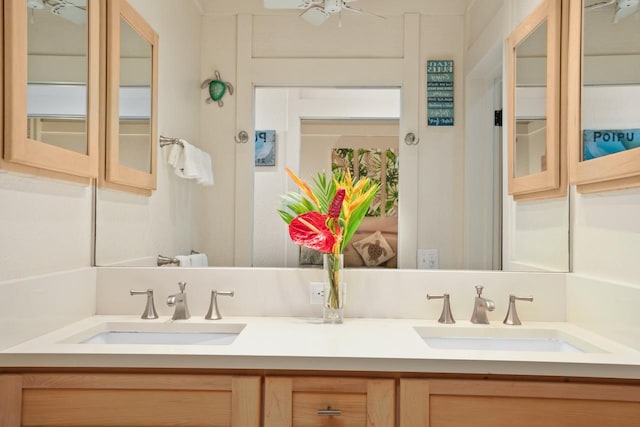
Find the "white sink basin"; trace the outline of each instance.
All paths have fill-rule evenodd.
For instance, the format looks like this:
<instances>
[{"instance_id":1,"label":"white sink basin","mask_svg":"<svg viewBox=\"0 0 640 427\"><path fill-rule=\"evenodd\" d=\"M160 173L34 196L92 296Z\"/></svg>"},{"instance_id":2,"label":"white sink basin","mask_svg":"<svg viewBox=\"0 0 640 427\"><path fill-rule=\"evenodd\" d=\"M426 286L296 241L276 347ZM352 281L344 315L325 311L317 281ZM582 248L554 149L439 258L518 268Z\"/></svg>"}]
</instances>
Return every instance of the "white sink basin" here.
<instances>
[{"instance_id":1,"label":"white sink basin","mask_svg":"<svg viewBox=\"0 0 640 427\"><path fill-rule=\"evenodd\" d=\"M98 334L82 342L84 344L153 344L176 345L227 345L232 343L238 335L237 333L200 332L141 332L119 331L106 331Z\"/></svg>"},{"instance_id":2,"label":"white sink basin","mask_svg":"<svg viewBox=\"0 0 640 427\"><path fill-rule=\"evenodd\" d=\"M228 345L233 343L236 338L243 330L245 324L205 324L183 323L156 323L124 322L108 322L84 331L64 340L63 343L84 344L97 344L174 345Z\"/></svg>"},{"instance_id":3,"label":"white sink basin","mask_svg":"<svg viewBox=\"0 0 640 427\"><path fill-rule=\"evenodd\" d=\"M502 351L551 352L574 353L595 353L604 351L583 340L556 329L533 329L522 327L508 327L490 328L481 326L475 327L453 327L418 327L414 328L428 346L434 349L453 350Z\"/></svg>"}]
</instances>

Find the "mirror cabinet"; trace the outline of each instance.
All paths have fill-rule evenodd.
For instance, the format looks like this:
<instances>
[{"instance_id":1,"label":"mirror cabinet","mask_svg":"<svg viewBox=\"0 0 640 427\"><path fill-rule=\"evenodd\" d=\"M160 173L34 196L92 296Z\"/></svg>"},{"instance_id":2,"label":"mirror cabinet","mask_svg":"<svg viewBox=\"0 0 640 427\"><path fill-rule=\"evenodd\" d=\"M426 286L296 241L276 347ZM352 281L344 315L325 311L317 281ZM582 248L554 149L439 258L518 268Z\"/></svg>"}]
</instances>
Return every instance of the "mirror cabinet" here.
<instances>
[{"instance_id":1,"label":"mirror cabinet","mask_svg":"<svg viewBox=\"0 0 640 427\"><path fill-rule=\"evenodd\" d=\"M566 192L566 184L563 152L560 135L561 47L561 25L562 17L560 0L544 0L511 34L507 40L507 82L508 176L509 194L513 195L515 200L524 200L564 196Z\"/></svg>"},{"instance_id":2,"label":"mirror cabinet","mask_svg":"<svg viewBox=\"0 0 640 427\"><path fill-rule=\"evenodd\" d=\"M154 31L126 0L114 0L107 2L106 9L107 23L107 61L105 143L105 154L100 183L103 186L149 194L156 188L157 118L158 42L158 36Z\"/></svg>"},{"instance_id":3,"label":"mirror cabinet","mask_svg":"<svg viewBox=\"0 0 640 427\"><path fill-rule=\"evenodd\" d=\"M3 167L24 172L51 171L54 177L67 176L73 177L96 178L98 173L99 91L99 42L100 38L99 5L98 0L84 0L71 3L43 1L4 0L4 122Z\"/></svg>"},{"instance_id":4,"label":"mirror cabinet","mask_svg":"<svg viewBox=\"0 0 640 427\"><path fill-rule=\"evenodd\" d=\"M76 0L70 3L51 0L4 0L2 9L4 29L1 40L4 80L0 93L3 97L1 168L76 180L97 179L100 186L149 195L156 186L158 35L125 0ZM640 88L640 13L637 8L620 6L618 2L544 0L513 32L507 40L508 181L510 194L517 200L564 196L566 192L566 155L570 181L581 193L640 186L640 121L636 106Z\"/></svg>"},{"instance_id":5,"label":"mirror cabinet","mask_svg":"<svg viewBox=\"0 0 640 427\"><path fill-rule=\"evenodd\" d=\"M149 195L155 187L158 35L125 0L76 0L69 2L54 0L4 0L0 9L4 31L0 32L0 61L4 83L0 91L0 99L5 99L0 108L3 113L0 168L37 175L82 182L97 178L99 185Z\"/></svg>"},{"instance_id":6,"label":"mirror cabinet","mask_svg":"<svg viewBox=\"0 0 640 427\"><path fill-rule=\"evenodd\" d=\"M569 153L570 183L576 185L579 192L586 193L640 186L640 116L638 108L638 100L640 96L640 8L636 5L623 2L596 2L579 0L571 2L569 31L568 74L573 77L568 81L569 101Z\"/></svg>"}]
</instances>

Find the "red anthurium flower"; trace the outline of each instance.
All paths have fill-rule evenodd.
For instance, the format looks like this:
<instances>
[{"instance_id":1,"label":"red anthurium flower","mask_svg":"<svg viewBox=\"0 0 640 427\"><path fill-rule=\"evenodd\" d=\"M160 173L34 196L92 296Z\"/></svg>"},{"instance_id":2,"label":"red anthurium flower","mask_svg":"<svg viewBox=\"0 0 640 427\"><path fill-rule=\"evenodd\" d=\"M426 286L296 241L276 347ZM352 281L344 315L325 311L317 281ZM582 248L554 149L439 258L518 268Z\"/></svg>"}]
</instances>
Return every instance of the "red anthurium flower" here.
<instances>
[{"instance_id":1,"label":"red anthurium flower","mask_svg":"<svg viewBox=\"0 0 640 427\"><path fill-rule=\"evenodd\" d=\"M335 237L326 224L328 216L312 211L298 216L292 220L289 226L289 233L292 240L295 244L302 245L319 251L325 253L331 253L335 244Z\"/></svg>"},{"instance_id":2,"label":"red anthurium flower","mask_svg":"<svg viewBox=\"0 0 640 427\"><path fill-rule=\"evenodd\" d=\"M339 218L342 207L343 201L345 197L345 189L342 188L337 190L328 210L328 216L335 219Z\"/></svg>"}]
</instances>

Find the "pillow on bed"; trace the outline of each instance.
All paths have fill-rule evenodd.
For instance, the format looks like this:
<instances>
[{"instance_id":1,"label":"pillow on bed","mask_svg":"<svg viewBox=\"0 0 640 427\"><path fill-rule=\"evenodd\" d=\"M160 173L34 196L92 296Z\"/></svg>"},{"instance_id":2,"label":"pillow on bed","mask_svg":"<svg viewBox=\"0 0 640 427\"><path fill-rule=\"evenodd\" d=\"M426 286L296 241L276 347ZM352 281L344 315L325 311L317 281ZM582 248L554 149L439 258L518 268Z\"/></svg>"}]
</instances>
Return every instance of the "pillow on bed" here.
<instances>
[{"instance_id":1,"label":"pillow on bed","mask_svg":"<svg viewBox=\"0 0 640 427\"><path fill-rule=\"evenodd\" d=\"M376 231L376 232L359 241L353 243L353 246L362 258L363 261L366 266L376 266L382 264L396 255L380 231Z\"/></svg>"}]
</instances>

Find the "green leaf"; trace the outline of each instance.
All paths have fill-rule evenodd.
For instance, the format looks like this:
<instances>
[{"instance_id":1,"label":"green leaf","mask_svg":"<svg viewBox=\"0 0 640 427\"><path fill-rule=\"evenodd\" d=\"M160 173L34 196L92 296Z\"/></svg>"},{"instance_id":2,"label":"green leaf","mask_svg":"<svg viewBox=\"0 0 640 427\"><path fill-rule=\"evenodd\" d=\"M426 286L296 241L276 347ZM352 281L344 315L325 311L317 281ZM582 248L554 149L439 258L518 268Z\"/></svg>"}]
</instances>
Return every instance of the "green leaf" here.
<instances>
[{"instance_id":1,"label":"green leaf","mask_svg":"<svg viewBox=\"0 0 640 427\"><path fill-rule=\"evenodd\" d=\"M370 185L365 187L364 192L369 191L370 192L364 202L357 208L353 212L349 221L345 228L343 238L340 247L341 252L343 251L356 231L367 212L373 199L378 192L379 186L377 183L370 182Z\"/></svg>"}]
</instances>

